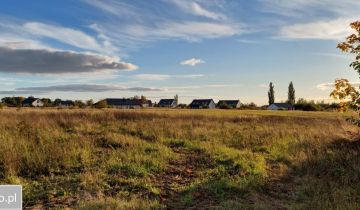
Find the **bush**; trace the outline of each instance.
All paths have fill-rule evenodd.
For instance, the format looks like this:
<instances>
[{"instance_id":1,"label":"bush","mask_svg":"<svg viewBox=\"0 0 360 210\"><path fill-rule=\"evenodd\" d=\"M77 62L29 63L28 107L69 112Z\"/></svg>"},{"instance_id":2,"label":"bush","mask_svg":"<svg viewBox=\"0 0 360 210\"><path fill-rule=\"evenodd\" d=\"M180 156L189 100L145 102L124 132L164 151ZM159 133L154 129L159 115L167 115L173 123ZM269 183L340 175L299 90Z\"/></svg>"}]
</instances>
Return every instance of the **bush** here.
<instances>
[{"instance_id":1,"label":"bush","mask_svg":"<svg viewBox=\"0 0 360 210\"><path fill-rule=\"evenodd\" d=\"M100 109L109 107L108 106L108 105L106 101L107 100L102 100L100 101L95 104L95 108L99 108Z\"/></svg>"}]
</instances>

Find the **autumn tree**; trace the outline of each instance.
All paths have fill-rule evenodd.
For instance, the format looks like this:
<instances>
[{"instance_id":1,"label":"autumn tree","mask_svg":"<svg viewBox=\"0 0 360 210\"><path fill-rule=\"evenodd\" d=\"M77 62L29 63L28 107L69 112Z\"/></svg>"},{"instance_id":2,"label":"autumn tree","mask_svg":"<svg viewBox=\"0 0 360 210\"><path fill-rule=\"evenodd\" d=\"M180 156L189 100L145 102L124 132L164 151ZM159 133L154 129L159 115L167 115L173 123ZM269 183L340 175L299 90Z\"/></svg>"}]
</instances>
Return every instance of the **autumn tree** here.
<instances>
[{"instance_id":1,"label":"autumn tree","mask_svg":"<svg viewBox=\"0 0 360 210\"><path fill-rule=\"evenodd\" d=\"M331 95L334 98L340 100L340 107L341 111L344 111L349 103L359 111L360 104L359 95L358 91L353 87L351 85L348 80L344 79L337 79L335 82L335 88ZM360 75L360 21L357 21L350 24L350 28L354 29L354 33L347 37L345 41L338 44L337 46L341 51L352 54L356 57L353 62L349 65Z\"/></svg>"},{"instance_id":2,"label":"autumn tree","mask_svg":"<svg viewBox=\"0 0 360 210\"><path fill-rule=\"evenodd\" d=\"M290 82L288 89L288 100L287 102L293 105L295 104L295 90L292 82Z\"/></svg>"},{"instance_id":3,"label":"autumn tree","mask_svg":"<svg viewBox=\"0 0 360 210\"><path fill-rule=\"evenodd\" d=\"M272 82L270 82L269 87L268 95L268 99L269 105L273 104L275 101L275 95L274 86Z\"/></svg>"},{"instance_id":4,"label":"autumn tree","mask_svg":"<svg viewBox=\"0 0 360 210\"><path fill-rule=\"evenodd\" d=\"M354 107L359 108L358 97L359 99L359 93L350 83L347 79L337 79L335 82L335 88L330 95L332 97L335 99L340 101L339 104L339 108L341 112L343 112L347 111L348 106L351 105Z\"/></svg>"},{"instance_id":5,"label":"autumn tree","mask_svg":"<svg viewBox=\"0 0 360 210\"><path fill-rule=\"evenodd\" d=\"M354 54L355 58L355 62L354 60L350 65L350 67L354 68L360 75L360 21L357 21L350 24L350 27L355 30L355 33L354 33L347 37L345 42L342 42L338 44L337 48L338 48L344 52Z\"/></svg>"}]
</instances>

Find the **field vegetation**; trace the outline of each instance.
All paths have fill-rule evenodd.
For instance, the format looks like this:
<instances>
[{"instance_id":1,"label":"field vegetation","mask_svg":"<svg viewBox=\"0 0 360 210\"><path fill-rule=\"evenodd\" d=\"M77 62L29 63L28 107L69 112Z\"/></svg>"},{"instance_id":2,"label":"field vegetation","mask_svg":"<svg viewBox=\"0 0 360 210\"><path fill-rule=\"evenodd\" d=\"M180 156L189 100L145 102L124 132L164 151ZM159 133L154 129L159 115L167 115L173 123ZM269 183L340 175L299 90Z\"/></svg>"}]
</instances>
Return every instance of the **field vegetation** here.
<instances>
[{"instance_id":1,"label":"field vegetation","mask_svg":"<svg viewBox=\"0 0 360 210\"><path fill-rule=\"evenodd\" d=\"M68 110L46 109L26 109L4 108L0 110L0 184L22 184L24 192L24 204L25 208L84 209L280 209L360 209L360 155L359 128L347 122L346 115L333 112L284 112L233 110L176 110L156 109L150 110L76 109Z\"/></svg>"}]
</instances>

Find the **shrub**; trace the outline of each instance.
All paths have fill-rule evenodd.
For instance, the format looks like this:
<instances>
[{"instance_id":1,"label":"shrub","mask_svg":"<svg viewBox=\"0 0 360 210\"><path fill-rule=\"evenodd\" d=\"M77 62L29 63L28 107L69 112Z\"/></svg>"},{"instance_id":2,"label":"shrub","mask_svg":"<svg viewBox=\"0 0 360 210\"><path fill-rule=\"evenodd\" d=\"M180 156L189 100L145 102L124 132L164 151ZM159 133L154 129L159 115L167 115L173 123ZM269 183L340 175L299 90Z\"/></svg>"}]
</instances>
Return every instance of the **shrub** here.
<instances>
[{"instance_id":1,"label":"shrub","mask_svg":"<svg viewBox=\"0 0 360 210\"><path fill-rule=\"evenodd\" d=\"M107 108L108 106L107 102L105 101L107 100L102 100L100 101L95 104L95 108L102 109L103 108Z\"/></svg>"}]
</instances>

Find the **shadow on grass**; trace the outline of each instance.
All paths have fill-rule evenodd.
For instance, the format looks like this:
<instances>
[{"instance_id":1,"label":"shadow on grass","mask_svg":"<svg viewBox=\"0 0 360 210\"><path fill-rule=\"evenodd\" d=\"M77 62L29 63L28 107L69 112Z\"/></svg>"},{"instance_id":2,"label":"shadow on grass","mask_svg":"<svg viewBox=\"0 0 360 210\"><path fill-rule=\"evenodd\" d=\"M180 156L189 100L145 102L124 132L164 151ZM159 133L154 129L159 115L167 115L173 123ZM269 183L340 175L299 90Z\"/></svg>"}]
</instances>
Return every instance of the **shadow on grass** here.
<instances>
[{"instance_id":1,"label":"shadow on grass","mask_svg":"<svg viewBox=\"0 0 360 210\"><path fill-rule=\"evenodd\" d=\"M235 176L229 173L218 176L208 177L206 181L191 185L177 194L170 198L171 202L167 204L167 209L360 209L360 140L339 139L317 147L313 146L305 148L301 148L306 154L305 160L301 162L288 164L288 170L281 175L275 174L268 178L264 179L255 176L245 177Z\"/></svg>"}]
</instances>

